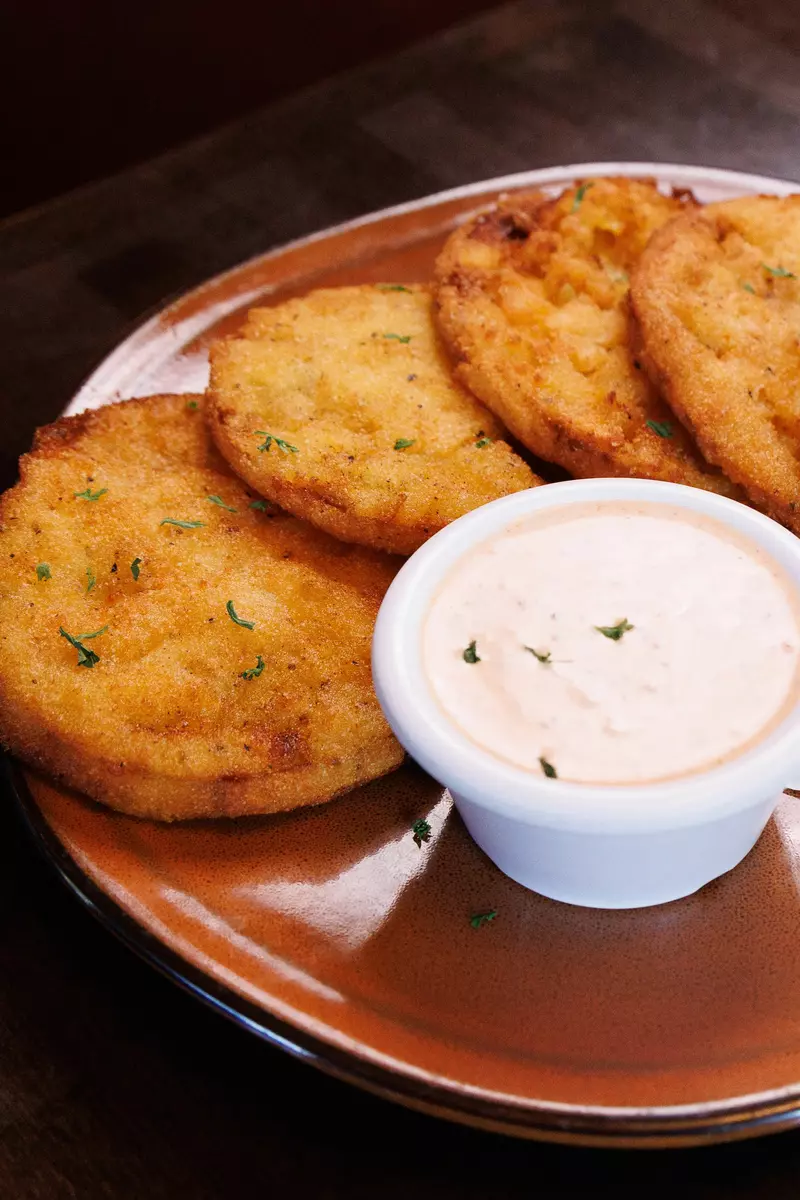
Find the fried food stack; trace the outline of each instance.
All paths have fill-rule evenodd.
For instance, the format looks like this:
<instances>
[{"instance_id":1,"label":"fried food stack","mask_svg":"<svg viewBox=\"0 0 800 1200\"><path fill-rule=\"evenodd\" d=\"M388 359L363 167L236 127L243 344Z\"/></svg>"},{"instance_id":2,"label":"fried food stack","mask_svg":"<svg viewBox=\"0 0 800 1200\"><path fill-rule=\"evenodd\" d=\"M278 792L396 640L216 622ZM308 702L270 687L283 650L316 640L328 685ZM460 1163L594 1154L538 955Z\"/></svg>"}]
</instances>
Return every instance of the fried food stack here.
<instances>
[{"instance_id":1,"label":"fried food stack","mask_svg":"<svg viewBox=\"0 0 800 1200\"><path fill-rule=\"evenodd\" d=\"M382 715L370 678L371 636L380 602L402 559L442 525L489 500L541 482L505 441L499 421L451 376L425 289L388 285L325 291L250 315L243 335L214 347L210 396L155 396L118 403L46 426L20 464L20 482L0 500L0 733L6 746L31 765L119 811L161 820L271 813L328 800L399 767L404 754Z\"/></svg>"},{"instance_id":2,"label":"fried food stack","mask_svg":"<svg viewBox=\"0 0 800 1200\"><path fill-rule=\"evenodd\" d=\"M370 641L378 606L402 559L452 520L490 500L540 484L548 463L579 477L635 475L700 487L748 501L800 533L800 407L796 384L800 370L800 198L755 197L702 207L687 193L662 194L652 180L582 180L555 197L538 192L513 194L455 230L440 253L433 285L394 283L328 289L250 312L240 332L213 345L207 396L158 396L119 403L45 427L20 465L20 482L0 500L0 736L19 758L97 800L128 813L163 820L268 813L323 802L396 768L404 757L379 708L370 677Z\"/></svg>"}]
</instances>

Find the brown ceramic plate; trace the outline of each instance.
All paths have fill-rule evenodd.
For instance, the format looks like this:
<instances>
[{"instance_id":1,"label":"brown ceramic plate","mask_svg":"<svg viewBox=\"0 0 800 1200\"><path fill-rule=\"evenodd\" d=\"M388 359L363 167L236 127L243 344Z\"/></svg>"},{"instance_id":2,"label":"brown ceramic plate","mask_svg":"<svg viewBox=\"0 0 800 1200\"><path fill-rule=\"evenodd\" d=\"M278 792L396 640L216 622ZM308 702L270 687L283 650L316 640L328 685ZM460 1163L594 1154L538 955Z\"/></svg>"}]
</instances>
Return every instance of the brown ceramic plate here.
<instances>
[{"instance_id":1,"label":"brown ceramic plate","mask_svg":"<svg viewBox=\"0 0 800 1200\"><path fill-rule=\"evenodd\" d=\"M756 848L738 869L686 900L647 910L597 912L559 904L530 893L501 875L469 839L445 792L413 766L322 808L270 818L164 827L113 814L30 775L15 775L20 802L42 847L80 897L127 943L182 984L258 1035L346 1079L429 1112L517 1135L596 1143L667 1145L741 1137L800 1123L800 801L786 797ZM637 164L592 164L493 181L379 214L257 258L181 300L134 334L90 378L71 408L155 390L191 390L204 384L206 346L215 332L234 329L254 299L278 299L322 283L427 279L437 249L454 222L505 187L564 184L580 174L652 173L710 199L757 191L790 192L794 185L718 171ZM410 828L420 816L431 822L433 839L418 849ZM497 919L475 930L469 917L492 907Z\"/></svg>"}]
</instances>

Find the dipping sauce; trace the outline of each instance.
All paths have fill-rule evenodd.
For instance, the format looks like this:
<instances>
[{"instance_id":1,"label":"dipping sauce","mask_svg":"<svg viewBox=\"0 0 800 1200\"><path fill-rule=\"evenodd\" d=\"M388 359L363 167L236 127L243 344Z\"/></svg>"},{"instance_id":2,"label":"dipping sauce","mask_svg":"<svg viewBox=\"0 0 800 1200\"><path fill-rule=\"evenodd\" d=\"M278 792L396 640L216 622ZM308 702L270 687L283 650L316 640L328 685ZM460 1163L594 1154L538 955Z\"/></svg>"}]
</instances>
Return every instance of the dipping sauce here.
<instances>
[{"instance_id":1,"label":"dipping sauce","mask_svg":"<svg viewBox=\"0 0 800 1200\"><path fill-rule=\"evenodd\" d=\"M712 519L669 505L608 501L547 510L511 526L471 550L450 570L433 601L423 628L423 665L429 684L442 709L469 739L502 760L547 777L596 784L641 784L707 770L739 754L769 733L799 699L800 597L782 567L757 545Z\"/></svg>"}]
</instances>

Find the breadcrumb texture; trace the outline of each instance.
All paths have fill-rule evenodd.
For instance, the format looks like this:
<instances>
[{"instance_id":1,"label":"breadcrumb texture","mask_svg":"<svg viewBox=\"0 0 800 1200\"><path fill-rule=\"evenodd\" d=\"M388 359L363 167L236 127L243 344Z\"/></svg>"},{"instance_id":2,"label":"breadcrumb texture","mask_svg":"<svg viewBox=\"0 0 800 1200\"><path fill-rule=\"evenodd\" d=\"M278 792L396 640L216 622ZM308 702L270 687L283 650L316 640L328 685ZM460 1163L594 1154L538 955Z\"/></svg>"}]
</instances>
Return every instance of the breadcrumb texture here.
<instances>
[{"instance_id":1,"label":"breadcrumb texture","mask_svg":"<svg viewBox=\"0 0 800 1200\"><path fill-rule=\"evenodd\" d=\"M682 483L731 494L737 490L703 460L695 444L657 392L637 358L629 302L629 275L654 231L694 203L686 193L663 196L651 180L605 178L584 181L553 199L539 192L513 194L459 228L448 240L437 262L439 324L458 365L455 372L531 452L580 476L637 476Z\"/></svg>"},{"instance_id":2,"label":"breadcrumb texture","mask_svg":"<svg viewBox=\"0 0 800 1200\"><path fill-rule=\"evenodd\" d=\"M648 367L668 395L671 404L693 431L705 455L744 488L754 503L800 534L800 196L782 198L759 196L713 204L695 213L687 214L661 229L643 255L632 280L633 305L642 330Z\"/></svg>"},{"instance_id":3,"label":"breadcrumb texture","mask_svg":"<svg viewBox=\"0 0 800 1200\"><path fill-rule=\"evenodd\" d=\"M241 335L215 344L211 351L210 422L215 442L234 470L261 494L340 539L408 555L441 528L481 504L542 482L505 442L502 425L453 379L451 368L433 324L430 293L424 287L386 284L318 290L278 306L252 310ZM265 442L264 432L293 448Z\"/></svg>"},{"instance_id":4,"label":"breadcrumb texture","mask_svg":"<svg viewBox=\"0 0 800 1200\"><path fill-rule=\"evenodd\" d=\"M255 496L230 473L213 446L204 421L202 397L159 396L120 403L60 421L39 431L33 450L20 462L20 482L0 499L0 734L13 753L62 782L124 812L163 820L268 813L321 802L396 768L404 757L381 712L371 684L370 645L376 611L396 568L392 559L343 545L261 501L267 511L251 508ZM78 666L79 652L59 634L60 626L74 636L108 630L82 643L100 657L92 667ZM197 529L160 524L166 518L203 522ZM234 623L226 608L228 600L253 629ZM265 666L258 676L247 680L242 673L257 667L259 654Z\"/></svg>"}]
</instances>

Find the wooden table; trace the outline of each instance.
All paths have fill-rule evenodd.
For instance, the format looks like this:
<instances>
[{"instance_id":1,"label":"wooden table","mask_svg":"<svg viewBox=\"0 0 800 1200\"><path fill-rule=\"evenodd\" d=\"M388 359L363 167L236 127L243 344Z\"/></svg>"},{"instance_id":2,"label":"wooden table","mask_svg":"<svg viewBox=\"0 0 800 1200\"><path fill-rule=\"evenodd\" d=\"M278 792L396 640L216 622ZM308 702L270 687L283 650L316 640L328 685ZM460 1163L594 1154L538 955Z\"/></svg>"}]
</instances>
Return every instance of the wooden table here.
<instances>
[{"instance_id":1,"label":"wooden table","mask_svg":"<svg viewBox=\"0 0 800 1200\"><path fill-rule=\"evenodd\" d=\"M54 418L94 363L164 299L260 250L351 216L467 181L536 166L617 158L703 163L800 178L800 18L779 1L621 0L617 3L514 2L391 59L328 81L162 158L0 225L2 484L10 483L35 426ZM520 1143L439 1122L389 1105L312 1071L228 1025L143 965L102 930L39 860L10 805L0 817L0 1197L215 1200L274 1195L369 1198L569 1196L588 1193L683 1198L796 1197L800 1172L800 1133L726 1147L667 1153L604 1152Z\"/></svg>"}]
</instances>

